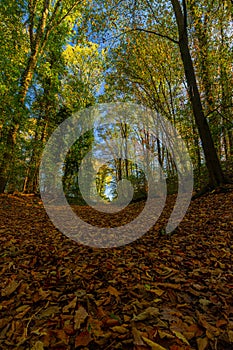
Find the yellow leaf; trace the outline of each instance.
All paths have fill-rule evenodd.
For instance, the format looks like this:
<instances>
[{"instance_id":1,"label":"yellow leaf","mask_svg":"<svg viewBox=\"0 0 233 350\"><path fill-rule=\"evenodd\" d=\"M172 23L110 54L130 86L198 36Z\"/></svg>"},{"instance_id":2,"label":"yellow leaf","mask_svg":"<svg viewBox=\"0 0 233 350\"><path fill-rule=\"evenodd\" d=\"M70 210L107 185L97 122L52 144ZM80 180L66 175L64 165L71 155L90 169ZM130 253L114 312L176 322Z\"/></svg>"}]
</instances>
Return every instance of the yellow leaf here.
<instances>
[{"instance_id":1,"label":"yellow leaf","mask_svg":"<svg viewBox=\"0 0 233 350\"><path fill-rule=\"evenodd\" d=\"M207 349L208 345L208 338L206 337L204 338L197 338L197 340L198 350L203 350Z\"/></svg>"},{"instance_id":2,"label":"yellow leaf","mask_svg":"<svg viewBox=\"0 0 233 350\"><path fill-rule=\"evenodd\" d=\"M142 337L142 338L145 343L150 346L152 350L166 350L165 348L158 344L143 336Z\"/></svg>"},{"instance_id":3,"label":"yellow leaf","mask_svg":"<svg viewBox=\"0 0 233 350\"><path fill-rule=\"evenodd\" d=\"M136 327L132 327L132 332L134 339L134 345L139 346L144 346L144 343L141 337L141 333L140 332Z\"/></svg>"},{"instance_id":4,"label":"yellow leaf","mask_svg":"<svg viewBox=\"0 0 233 350\"><path fill-rule=\"evenodd\" d=\"M182 340L182 341L188 345L190 345L188 341L184 336L184 334L183 336L180 332L173 330L172 331L178 339Z\"/></svg>"},{"instance_id":5,"label":"yellow leaf","mask_svg":"<svg viewBox=\"0 0 233 350\"><path fill-rule=\"evenodd\" d=\"M230 343L233 343L233 330L228 330L228 335Z\"/></svg>"},{"instance_id":6,"label":"yellow leaf","mask_svg":"<svg viewBox=\"0 0 233 350\"><path fill-rule=\"evenodd\" d=\"M159 337L162 339L164 338L173 339L174 337L175 336L171 334L164 331L158 330Z\"/></svg>"},{"instance_id":7,"label":"yellow leaf","mask_svg":"<svg viewBox=\"0 0 233 350\"><path fill-rule=\"evenodd\" d=\"M128 329L122 326L115 326L111 328L113 329L112 330L115 332L122 334L124 334L128 332Z\"/></svg>"},{"instance_id":8,"label":"yellow leaf","mask_svg":"<svg viewBox=\"0 0 233 350\"><path fill-rule=\"evenodd\" d=\"M165 292L163 290L159 289L150 289L150 292L154 293L158 296L160 296Z\"/></svg>"},{"instance_id":9,"label":"yellow leaf","mask_svg":"<svg viewBox=\"0 0 233 350\"><path fill-rule=\"evenodd\" d=\"M33 345L32 350L44 350L44 346L42 342L40 341L38 341Z\"/></svg>"},{"instance_id":10,"label":"yellow leaf","mask_svg":"<svg viewBox=\"0 0 233 350\"><path fill-rule=\"evenodd\" d=\"M159 309L157 308L152 307L148 307L147 309L138 315L133 318L133 321L140 321L153 318L153 317L157 317L159 314Z\"/></svg>"},{"instance_id":11,"label":"yellow leaf","mask_svg":"<svg viewBox=\"0 0 233 350\"><path fill-rule=\"evenodd\" d=\"M158 298L157 298L153 299L153 301L154 303L158 303L162 301L162 299Z\"/></svg>"}]
</instances>

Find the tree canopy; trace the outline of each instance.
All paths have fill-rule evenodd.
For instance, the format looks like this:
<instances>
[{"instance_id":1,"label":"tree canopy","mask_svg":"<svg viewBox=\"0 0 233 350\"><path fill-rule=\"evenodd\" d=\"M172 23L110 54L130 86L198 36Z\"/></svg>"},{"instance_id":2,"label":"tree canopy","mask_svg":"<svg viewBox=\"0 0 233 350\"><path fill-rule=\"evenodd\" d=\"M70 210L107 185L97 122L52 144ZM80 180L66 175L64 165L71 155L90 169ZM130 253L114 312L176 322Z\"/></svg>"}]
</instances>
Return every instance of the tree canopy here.
<instances>
[{"instance_id":1,"label":"tree canopy","mask_svg":"<svg viewBox=\"0 0 233 350\"><path fill-rule=\"evenodd\" d=\"M217 186L229 181L229 174L224 173L233 156L233 129L232 106L233 100L232 49L232 2L228 0L200 1L145 1L120 1L116 3L112 0L87 2L71 0L63 1L38 0L18 1L14 3L4 0L0 6L1 34L1 44L0 52L2 73L0 77L1 105L1 122L0 191L11 191L38 192L38 171L44 146L50 135L60 123L73 113L101 102L133 101L151 108L165 117L177 128L185 141L190 153L195 171L195 184L197 188L203 185L201 175L208 173L207 183L211 187ZM167 178L175 176L176 171L171 156L161 141L157 140L155 148ZM123 161L114 168L112 164L109 169L103 169L102 180L108 182L113 170L119 175L122 171L126 177L134 176L133 166L130 173L127 161ZM70 159L80 159L84 145L79 142L69 154L64 170L65 177L72 173ZM95 134L91 131L88 143L90 148Z\"/></svg>"}]
</instances>

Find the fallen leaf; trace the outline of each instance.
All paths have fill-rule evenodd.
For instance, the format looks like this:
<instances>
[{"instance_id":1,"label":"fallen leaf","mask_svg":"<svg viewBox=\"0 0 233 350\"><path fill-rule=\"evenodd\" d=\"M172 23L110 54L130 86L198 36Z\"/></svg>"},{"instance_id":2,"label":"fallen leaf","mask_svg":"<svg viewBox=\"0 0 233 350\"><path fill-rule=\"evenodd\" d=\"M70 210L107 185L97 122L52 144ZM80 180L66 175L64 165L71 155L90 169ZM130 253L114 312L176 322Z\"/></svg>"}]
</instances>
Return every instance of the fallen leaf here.
<instances>
[{"instance_id":1,"label":"fallen leaf","mask_svg":"<svg viewBox=\"0 0 233 350\"><path fill-rule=\"evenodd\" d=\"M169 333L164 331L158 330L159 337L162 339L164 338L173 339L175 338L174 335L173 335Z\"/></svg>"},{"instance_id":2,"label":"fallen leaf","mask_svg":"<svg viewBox=\"0 0 233 350\"><path fill-rule=\"evenodd\" d=\"M60 312L60 307L58 306L50 306L39 313L40 318L43 318L50 317L55 314Z\"/></svg>"},{"instance_id":3,"label":"fallen leaf","mask_svg":"<svg viewBox=\"0 0 233 350\"><path fill-rule=\"evenodd\" d=\"M55 333L57 338L59 338L59 340L61 340L63 344L68 345L69 341L69 337L65 332L63 329L58 329L60 330L55 330L54 333Z\"/></svg>"},{"instance_id":4,"label":"fallen leaf","mask_svg":"<svg viewBox=\"0 0 233 350\"><path fill-rule=\"evenodd\" d=\"M228 335L230 343L233 343L233 330L228 330Z\"/></svg>"},{"instance_id":5,"label":"fallen leaf","mask_svg":"<svg viewBox=\"0 0 233 350\"><path fill-rule=\"evenodd\" d=\"M44 350L44 344L40 341L35 341L37 342L33 345L32 350Z\"/></svg>"},{"instance_id":6,"label":"fallen leaf","mask_svg":"<svg viewBox=\"0 0 233 350\"><path fill-rule=\"evenodd\" d=\"M18 308L18 309L15 311L20 312L14 317L20 319L24 317L25 314L26 316L26 313L32 308L28 305L23 305L23 306Z\"/></svg>"},{"instance_id":7,"label":"fallen leaf","mask_svg":"<svg viewBox=\"0 0 233 350\"><path fill-rule=\"evenodd\" d=\"M228 323L227 320L223 319L221 319L216 322L216 327L218 327L218 328L227 324Z\"/></svg>"},{"instance_id":8,"label":"fallen leaf","mask_svg":"<svg viewBox=\"0 0 233 350\"><path fill-rule=\"evenodd\" d=\"M142 337L143 341L148 345L150 346L152 350L168 350L166 349L162 346L158 344L143 336Z\"/></svg>"},{"instance_id":9,"label":"fallen leaf","mask_svg":"<svg viewBox=\"0 0 233 350\"><path fill-rule=\"evenodd\" d=\"M150 292L156 294L158 296L162 296L160 295L164 294L164 291L160 289L150 289Z\"/></svg>"},{"instance_id":10,"label":"fallen leaf","mask_svg":"<svg viewBox=\"0 0 233 350\"><path fill-rule=\"evenodd\" d=\"M208 338L206 337L204 338L197 338L196 342L197 341L198 350L206 350L208 346Z\"/></svg>"},{"instance_id":11,"label":"fallen leaf","mask_svg":"<svg viewBox=\"0 0 233 350\"><path fill-rule=\"evenodd\" d=\"M132 321L142 321L144 320L153 318L158 316L159 314L159 309L157 308L152 307L148 307L147 309L138 315L134 317L133 317Z\"/></svg>"},{"instance_id":12,"label":"fallen leaf","mask_svg":"<svg viewBox=\"0 0 233 350\"><path fill-rule=\"evenodd\" d=\"M64 306L62 310L64 313L68 313L70 309L75 309L77 301L77 297L75 297L68 305Z\"/></svg>"},{"instance_id":13,"label":"fallen leaf","mask_svg":"<svg viewBox=\"0 0 233 350\"><path fill-rule=\"evenodd\" d=\"M17 282L15 279L13 280L1 291L1 294L4 298L4 296L8 296L12 294L19 286L21 283L21 281Z\"/></svg>"},{"instance_id":14,"label":"fallen leaf","mask_svg":"<svg viewBox=\"0 0 233 350\"><path fill-rule=\"evenodd\" d=\"M119 321L118 319L108 318L104 321L105 326L109 327L113 327L114 326L119 325Z\"/></svg>"},{"instance_id":15,"label":"fallen leaf","mask_svg":"<svg viewBox=\"0 0 233 350\"><path fill-rule=\"evenodd\" d=\"M181 340L188 345L190 345L188 341L184 336L183 334L178 331L174 330L172 330L173 334L179 339Z\"/></svg>"},{"instance_id":16,"label":"fallen leaf","mask_svg":"<svg viewBox=\"0 0 233 350\"><path fill-rule=\"evenodd\" d=\"M85 332L81 332L77 337L76 335L75 342L75 348L79 347L80 346L87 346L92 340L92 338L89 332L87 331L83 331Z\"/></svg>"},{"instance_id":17,"label":"fallen leaf","mask_svg":"<svg viewBox=\"0 0 233 350\"><path fill-rule=\"evenodd\" d=\"M122 334L128 333L128 329L123 326L116 326L112 327L112 330L115 332Z\"/></svg>"},{"instance_id":18,"label":"fallen leaf","mask_svg":"<svg viewBox=\"0 0 233 350\"><path fill-rule=\"evenodd\" d=\"M109 293L117 298L119 298L119 294L120 294L117 290L117 289L111 286L108 286L107 290Z\"/></svg>"},{"instance_id":19,"label":"fallen leaf","mask_svg":"<svg viewBox=\"0 0 233 350\"><path fill-rule=\"evenodd\" d=\"M196 313L198 317L198 320L201 326L205 328L209 333L215 335L215 336L219 336L220 332L221 331L217 328L209 324L204 316L205 315L203 315L197 310L196 309ZM211 336L210 336L211 338L213 337Z\"/></svg>"},{"instance_id":20,"label":"fallen leaf","mask_svg":"<svg viewBox=\"0 0 233 350\"><path fill-rule=\"evenodd\" d=\"M142 339L141 334L141 333L136 327L132 327L132 332L134 339L134 345L138 346L142 346L145 345L145 344Z\"/></svg>"},{"instance_id":21,"label":"fallen leaf","mask_svg":"<svg viewBox=\"0 0 233 350\"><path fill-rule=\"evenodd\" d=\"M74 328L75 330L80 329L81 324L84 322L88 315L88 314L83 306L80 306L78 310L75 312L74 323Z\"/></svg>"},{"instance_id":22,"label":"fallen leaf","mask_svg":"<svg viewBox=\"0 0 233 350\"><path fill-rule=\"evenodd\" d=\"M90 315L88 319L88 327L90 327L90 332L96 337L98 337L103 336L103 332L101 328L102 322L97 319L95 319Z\"/></svg>"}]
</instances>

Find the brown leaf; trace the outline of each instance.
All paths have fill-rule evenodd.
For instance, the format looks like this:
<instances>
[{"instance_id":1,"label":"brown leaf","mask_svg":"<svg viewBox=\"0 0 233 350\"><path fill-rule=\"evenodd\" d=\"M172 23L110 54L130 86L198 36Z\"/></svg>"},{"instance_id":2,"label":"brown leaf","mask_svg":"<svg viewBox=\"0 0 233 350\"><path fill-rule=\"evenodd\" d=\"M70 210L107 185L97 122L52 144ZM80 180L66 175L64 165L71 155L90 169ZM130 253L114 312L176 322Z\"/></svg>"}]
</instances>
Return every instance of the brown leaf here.
<instances>
[{"instance_id":1,"label":"brown leaf","mask_svg":"<svg viewBox=\"0 0 233 350\"><path fill-rule=\"evenodd\" d=\"M132 327L132 332L134 339L134 345L139 346L144 346L145 344L142 339L141 334L141 333L136 327Z\"/></svg>"},{"instance_id":2,"label":"brown leaf","mask_svg":"<svg viewBox=\"0 0 233 350\"><path fill-rule=\"evenodd\" d=\"M32 350L44 350L44 346L43 342L39 341L35 341L37 342L33 345Z\"/></svg>"},{"instance_id":3,"label":"brown leaf","mask_svg":"<svg viewBox=\"0 0 233 350\"><path fill-rule=\"evenodd\" d=\"M157 294L155 295L160 296L165 293L164 292L164 291L160 289L150 289L149 291L152 293Z\"/></svg>"},{"instance_id":4,"label":"brown leaf","mask_svg":"<svg viewBox=\"0 0 233 350\"><path fill-rule=\"evenodd\" d=\"M209 333L215 335L215 336L219 336L220 332L221 331L217 328L209 324L204 316L205 315L202 315L197 309L196 311L196 315L197 313L198 320L201 326L205 328Z\"/></svg>"},{"instance_id":5,"label":"brown leaf","mask_svg":"<svg viewBox=\"0 0 233 350\"><path fill-rule=\"evenodd\" d=\"M66 322L63 328L63 329L66 333L66 334L70 335L74 335L75 333L74 326L70 323Z\"/></svg>"},{"instance_id":6,"label":"brown leaf","mask_svg":"<svg viewBox=\"0 0 233 350\"><path fill-rule=\"evenodd\" d=\"M19 319L24 317L31 308L29 305L24 305L20 307L16 310L16 312L20 312L14 317L17 318Z\"/></svg>"},{"instance_id":7,"label":"brown leaf","mask_svg":"<svg viewBox=\"0 0 233 350\"><path fill-rule=\"evenodd\" d=\"M230 343L233 343L233 330L228 330L228 335Z\"/></svg>"},{"instance_id":8,"label":"brown leaf","mask_svg":"<svg viewBox=\"0 0 233 350\"><path fill-rule=\"evenodd\" d=\"M87 346L92 340L90 333L87 331L83 331L85 332L81 332L77 337L76 335L75 342L75 348L81 346Z\"/></svg>"},{"instance_id":9,"label":"brown leaf","mask_svg":"<svg viewBox=\"0 0 233 350\"><path fill-rule=\"evenodd\" d=\"M11 319L12 318L4 318L0 319L0 329L4 327L8 324L10 323Z\"/></svg>"},{"instance_id":10,"label":"brown leaf","mask_svg":"<svg viewBox=\"0 0 233 350\"><path fill-rule=\"evenodd\" d=\"M172 330L172 331L177 338L181 340L188 345L190 345L188 341L183 334L178 331L174 330Z\"/></svg>"},{"instance_id":11,"label":"brown leaf","mask_svg":"<svg viewBox=\"0 0 233 350\"><path fill-rule=\"evenodd\" d=\"M115 332L122 334L124 334L128 332L128 329L123 326L115 326L111 328L113 329L112 330Z\"/></svg>"},{"instance_id":12,"label":"brown leaf","mask_svg":"<svg viewBox=\"0 0 233 350\"><path fill-rule=\"evenodd\" d=\"M171 334L165 331L159 330L158 331L159 336L161 339L165 338L170 339L174 339L174 335Z\"/></svg>"},{"instance_id":13,"label":"brown leaf","mask_svg":"<svg viewBox=\"0 0 233 350\"><path fill-rule=\"evenodd\" d=\"M118 325L119 325L119 320L111 318L107 318L104 322L105 326L108 327L112 327Z\"/></svg>"},{"instance_id":14,"label":"brown leaf","mask_svg":"<svg viewBox=\"0 0 233 350\"><path fill-rule=\"evenodd\" d=\"M59 340L61 340L63 344L68 345L69 341L69 337L65 332L63 329L58 329L60 330L55 330L54 332Z\"/></svg>"},{"instance_id":15,"label":"brown leaf","mask_svg":"<svg viewBox=\"0 0 233 350\"><path fill-rule=\"evenodd\" d=\"M78 310L75 312L74 323L74 328L75 330L80 329L81 324L84 322L88 315L88 314L83 306L80 306Z\"/></svg>"},{"instance_id":16,"label":"brown leaf","mask_svg":"<svg viewBox=\"0 0 233 350\"><path fill-rule=\"evenodd\" d=\"M208 338L206 337L204 338L197 338L197 340L198 350L206 350L208 346Z\"/></svg>"},{"instance_id":17,"label":"brown leaf","mask_svg":"<svg viewBox=\"0 0 233 350\"><path fill-rule=\"evenodd\" d=\"M158 316L159 314L159 309L154 307L148 307L147 309L138 315L133 318L132 320L135 321L142 321L144 320L153 318Z\"/></svg>"},{"instance_id":18,"label":"brown leaf","mask_svg":"<svg viewBox=\"0 0 233 350\"><path fill-rule=\"evenodd\" d=\"M218 328L227 324L228 323L227 320L223 319L221 319L216 322L216 327L218 327Z\"/></svg>"},{"instance_id":19,"label":"brown leaf","mask_svg":"<svg viewBox=\"0 0 233 350\"><path fill-rule=\"evenodd\" d=\"M40 312L39 316L41 317L39 318L45 318L50 317L55 314L60 312L60 307L55 305L56 306L51 306L47 308Z\"/></svg>"},{"instance_id":20,"label":"brown leaf","mask_svg":"<svg viewBox=\"0 0 233 350\"><path fill-rule=\"evenodd\" d=\"M119 298L119 294L120 294L117 290L117 289L111 286L108 286L107 290L109 293L117 298Z\"/></svg>"},{"instance_id":21,"label":"brown leaf","mask_svg":"<svg viewBox=\"0 0 233 350\"><path fill-rule=\"evenodd\" d=\"M64 314L65 313L68 313L70 309L75 309L77 301L77 297L75 297L68 305L64 306L62 310Z\"/></svg>"},{"instance_id":22,"label":"brown leaf","mask_svg":"<svg viewBox=\"0 0 233 350\"><path fill-rule=\"evenodd\" d=\"M158 344L143 336L142 337L143 341L148 345L149 345L152 350L166 350L164 347Z\"/></svg>"},{"instance_id":23,"label":"brown leaf","mask_svg":"<svg viewBox=\"0 0 233 350\"><path fill-rule=\"evenodd\" d=\"M1 294L4 298L4 296L8 296L14 292L19 286L21 283L21 281L17 282L15 279L13 280L1 291Z\"/></svg>"},{"instance_id":24,"label":"brown leaf","mask_svg":"<svg viewBox=\"0 0 233 350\"><path fill-rule=\"evenodd\" d=\"M156 283L157 286L159 286L163 287L167 289L168 288L176 290L180 290L181 289L181 285L180 284L166 283Z\"/></svg>"},{"instance_id":25,"label":"brown leaf","mask_svg":"<svg viewBox=\"0 0 233 350\"><path fill-rule=\"evenodd\" d=\"M88 319L88 326L92 327L91 328L91 333L95 335L94 336L98 337L103 336L103 332L101 328L102 322L97 319L95 319L90 315Z\"/></svg>"}]
</instances>

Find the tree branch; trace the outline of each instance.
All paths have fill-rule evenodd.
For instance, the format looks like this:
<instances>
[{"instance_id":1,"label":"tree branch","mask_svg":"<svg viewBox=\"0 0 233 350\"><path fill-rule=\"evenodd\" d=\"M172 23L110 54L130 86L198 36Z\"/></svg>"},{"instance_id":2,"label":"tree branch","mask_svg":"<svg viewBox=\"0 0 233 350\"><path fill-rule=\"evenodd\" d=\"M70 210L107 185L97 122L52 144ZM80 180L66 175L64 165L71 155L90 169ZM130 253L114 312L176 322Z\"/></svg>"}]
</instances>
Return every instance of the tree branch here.
<instances>
[{"instance_id":1,"label":"tree branch","mask_svg":"<svg viewBox=\"0 0 233 350\"><path fill-rule=\"evenodd\" d=\"M41 47L40 52L43 52L45 46L47 42L48 38L50 34L53 29L61 24L64 20L72 11L76 6L82 3L82 2L83 1L79 0L74 3L61 19L56 22L55 20L53 24L51 21L52 20L54 20L55 16L56 13L52 15L50 22L50 26L49 23L46 28L44 37L42 43ZM61 2L61 0L58 0L57 4L56 5L56 9L55 7L54 11L56 10L57 13L57 10Z\"/></svg>"},{"instance_id":2,"label":"tree branch","mask_svg":"<svg viewBox=\"0 0 233 350\"><path fill-rule=\"evenodd\" d=\"M221 117L232 125L233 125L233 122L222 114L219 110L220 107L224 109L232 108L232 104L225 106L223 107L220 103L220 105L216 107L216 108L212 110L205 116L206 118L210 116L212 113L217 112Z\"/></svg>"},{"instance_id":3,"label":"tree branch","mask_svg":"<svg viewBox=\"0 0 233 350\"><path fill-rule=\"evenodd\" d=\"M137 28L130 30L132 31L137 30L135 31L140 31L145 32L151 34L153 34L160 37L168 39L170 41L171 41L176 44L179 44L179 41L172 38L166 35L156 32L152 30L149 30L142 28L137 27Z\"/></svg>"},{"instance_id":4,"label":"tree branch","mask_svg":"<svg viewBox=\"0 0 233 350\"><path fill-rule=\"evenodd\" d=\"M187 29L187 11L186 0L182 0L183 11L184 21L184 27L186 31Z\"/></svg>"},{"instance_id":5,"label":"tree branch","mask_svg":"<svg viewBox=\"0 0 233 350\"><path fill-rule=\"evenodd\" d=\"M34 45L34 35L33 31L34 29L34 25L35 11L37 3L37 0L33 1L34 0L29 0L28 2L29 20L29 31L30 43L31 51L33 51Z\"/></svg>"}]
</instances>

